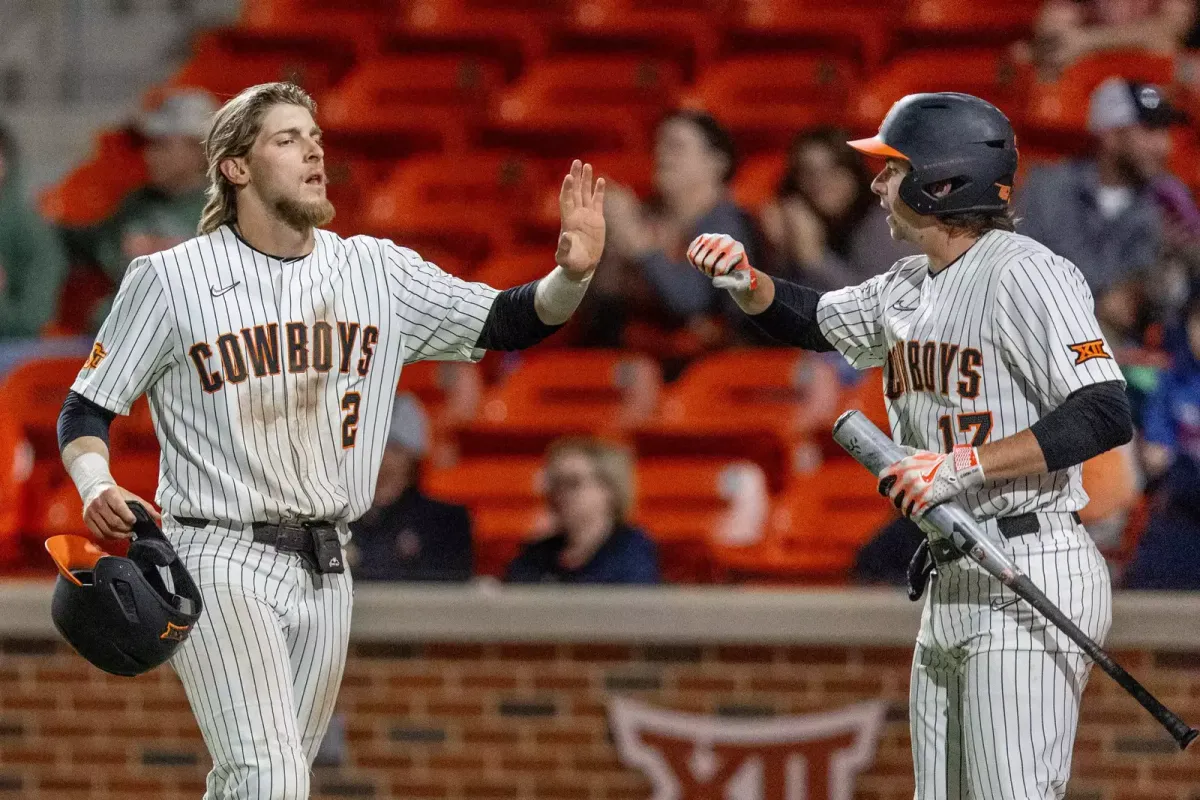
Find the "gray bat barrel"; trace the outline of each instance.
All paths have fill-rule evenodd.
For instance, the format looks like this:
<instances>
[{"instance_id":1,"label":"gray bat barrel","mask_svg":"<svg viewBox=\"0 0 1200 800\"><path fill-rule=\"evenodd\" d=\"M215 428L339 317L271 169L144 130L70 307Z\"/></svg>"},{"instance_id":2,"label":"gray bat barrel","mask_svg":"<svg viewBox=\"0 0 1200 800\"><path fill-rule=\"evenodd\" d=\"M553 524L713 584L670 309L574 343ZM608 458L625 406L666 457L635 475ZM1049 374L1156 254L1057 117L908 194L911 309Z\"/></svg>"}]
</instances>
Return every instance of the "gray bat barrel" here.
<instances>
[{"instance_id":1,"label":"gray bat barrel","mask_svg":"<svg viewBox=\"0 0 1200 800\"><path fill-rule=\"evenodd\" d=\"M927 511L919 526L930 536L940 536L950 539L959 549L1007 586L1021 574L1009 558L990 541L978 522L957 502L946 502ZM840 415L833 428L833 438L856 460L877 477L887 467L905 457L907 453L858 410L850 410Z\"/></svg>"}]
</instances>

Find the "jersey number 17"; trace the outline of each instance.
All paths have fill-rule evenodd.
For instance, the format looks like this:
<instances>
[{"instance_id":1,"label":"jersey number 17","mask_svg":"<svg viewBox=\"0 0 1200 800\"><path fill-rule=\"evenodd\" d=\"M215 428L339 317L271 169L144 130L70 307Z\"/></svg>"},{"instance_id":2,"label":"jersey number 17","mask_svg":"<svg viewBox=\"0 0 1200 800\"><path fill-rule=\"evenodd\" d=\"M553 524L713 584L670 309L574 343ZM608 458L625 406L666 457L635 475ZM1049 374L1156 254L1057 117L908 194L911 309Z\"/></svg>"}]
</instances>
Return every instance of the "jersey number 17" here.
<instances>
[{"instance_id":1,"label":"jersey number 17","mask_svg":"<svg viewBox=\"0 0 1200 800\"><path fill-rule=\"evenodd\" d=\"M971 447L979 447L987 441L993 424L992 411L963 413L957 415L959 432L973 432L970 443ZM938 419L939 431L941 435L944 453L949 453L953 450L955 443L955 433L953 423L950 415L944 415Z\"/></svg>"}]
</instances>

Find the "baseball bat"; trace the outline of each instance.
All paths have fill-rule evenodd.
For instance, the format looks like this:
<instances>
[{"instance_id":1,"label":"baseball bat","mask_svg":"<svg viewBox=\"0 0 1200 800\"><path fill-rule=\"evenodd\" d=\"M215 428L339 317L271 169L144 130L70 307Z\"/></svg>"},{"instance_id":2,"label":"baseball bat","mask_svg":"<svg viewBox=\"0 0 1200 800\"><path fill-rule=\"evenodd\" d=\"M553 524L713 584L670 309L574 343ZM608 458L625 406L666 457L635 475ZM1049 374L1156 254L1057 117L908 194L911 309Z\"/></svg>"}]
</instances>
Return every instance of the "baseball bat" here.
<instances>
[{"instance_id":1,"label":"baseball bat","mask_svg":"<svg viewBox=\"0 0 1200 800\"><path fill-rule=\"evenodd\" d=\"M929 534L939 534L948 538L964 553L1038 611L1072 640L1161 724L1183 750L1200 734L1159 701L1070 619L988 538L974 518L957 502L946 502L927 511L922 521L922 528ZM833 438L855 459L877 477L882 470L906 456L906 452L859 411L851 409L840 416L833 428Z\"/></svg>"}]
</instances>

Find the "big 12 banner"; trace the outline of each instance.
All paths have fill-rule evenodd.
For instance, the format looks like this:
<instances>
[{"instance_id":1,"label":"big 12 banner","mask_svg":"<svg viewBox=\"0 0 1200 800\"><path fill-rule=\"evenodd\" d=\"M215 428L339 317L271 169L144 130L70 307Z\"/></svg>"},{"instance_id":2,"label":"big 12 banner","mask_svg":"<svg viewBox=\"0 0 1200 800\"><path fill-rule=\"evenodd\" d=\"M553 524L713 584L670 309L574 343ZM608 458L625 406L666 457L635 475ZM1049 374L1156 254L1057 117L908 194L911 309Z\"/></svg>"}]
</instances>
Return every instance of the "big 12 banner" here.
<instances>
[{"instance_id":1,"label":"big 12 banner","mask_svg":"<svg viewBox=\"0 0 1200 800\"><path fill-rule=\"evenodd\" d=\"M660 709L623 697L613 697L609 704L609 716L621 761L646 773L655 790L650 800L852 800L857 776L873 762L887 706L876 700L825 712L755 720L733 719Z\"/></svg>"}]
</instances>

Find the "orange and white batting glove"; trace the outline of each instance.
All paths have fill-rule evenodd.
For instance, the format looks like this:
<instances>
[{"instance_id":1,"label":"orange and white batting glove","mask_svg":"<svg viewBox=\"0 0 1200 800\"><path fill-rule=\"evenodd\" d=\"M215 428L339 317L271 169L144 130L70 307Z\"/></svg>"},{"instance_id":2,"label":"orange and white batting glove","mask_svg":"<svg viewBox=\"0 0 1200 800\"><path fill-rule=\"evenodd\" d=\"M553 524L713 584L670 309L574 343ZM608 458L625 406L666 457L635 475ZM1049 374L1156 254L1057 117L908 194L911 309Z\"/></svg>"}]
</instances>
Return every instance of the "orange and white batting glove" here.
<instances>
[{"instance_id":1,"label":"orange and white batting glove","mask_svg":"<svg viewBox=\"0 0 1200 800\"><path fill-rule=\"evenodd\" d=\"M951 454L943 454L926 451L917 451L893 464L881 472L878 488L881 494L891 499L895 506L911 519L918 521L932 508L964 492L978 488L986 481L975 447L957 444Z\"/></svg>"},{"instance_id":2,"label":"orange and white batting glove","mask_svg":"<svg viewBox=\"0 0 1200 800\"><path fill-rule=\"evenodd\" d=\"M757 274L746 258L744 246L734 238L726 234L702 234L693 240L687 252L687 258L694 267L712 279L713 286L739 292L752 291L758 287Z\"/></svg>"}]
</instances>

